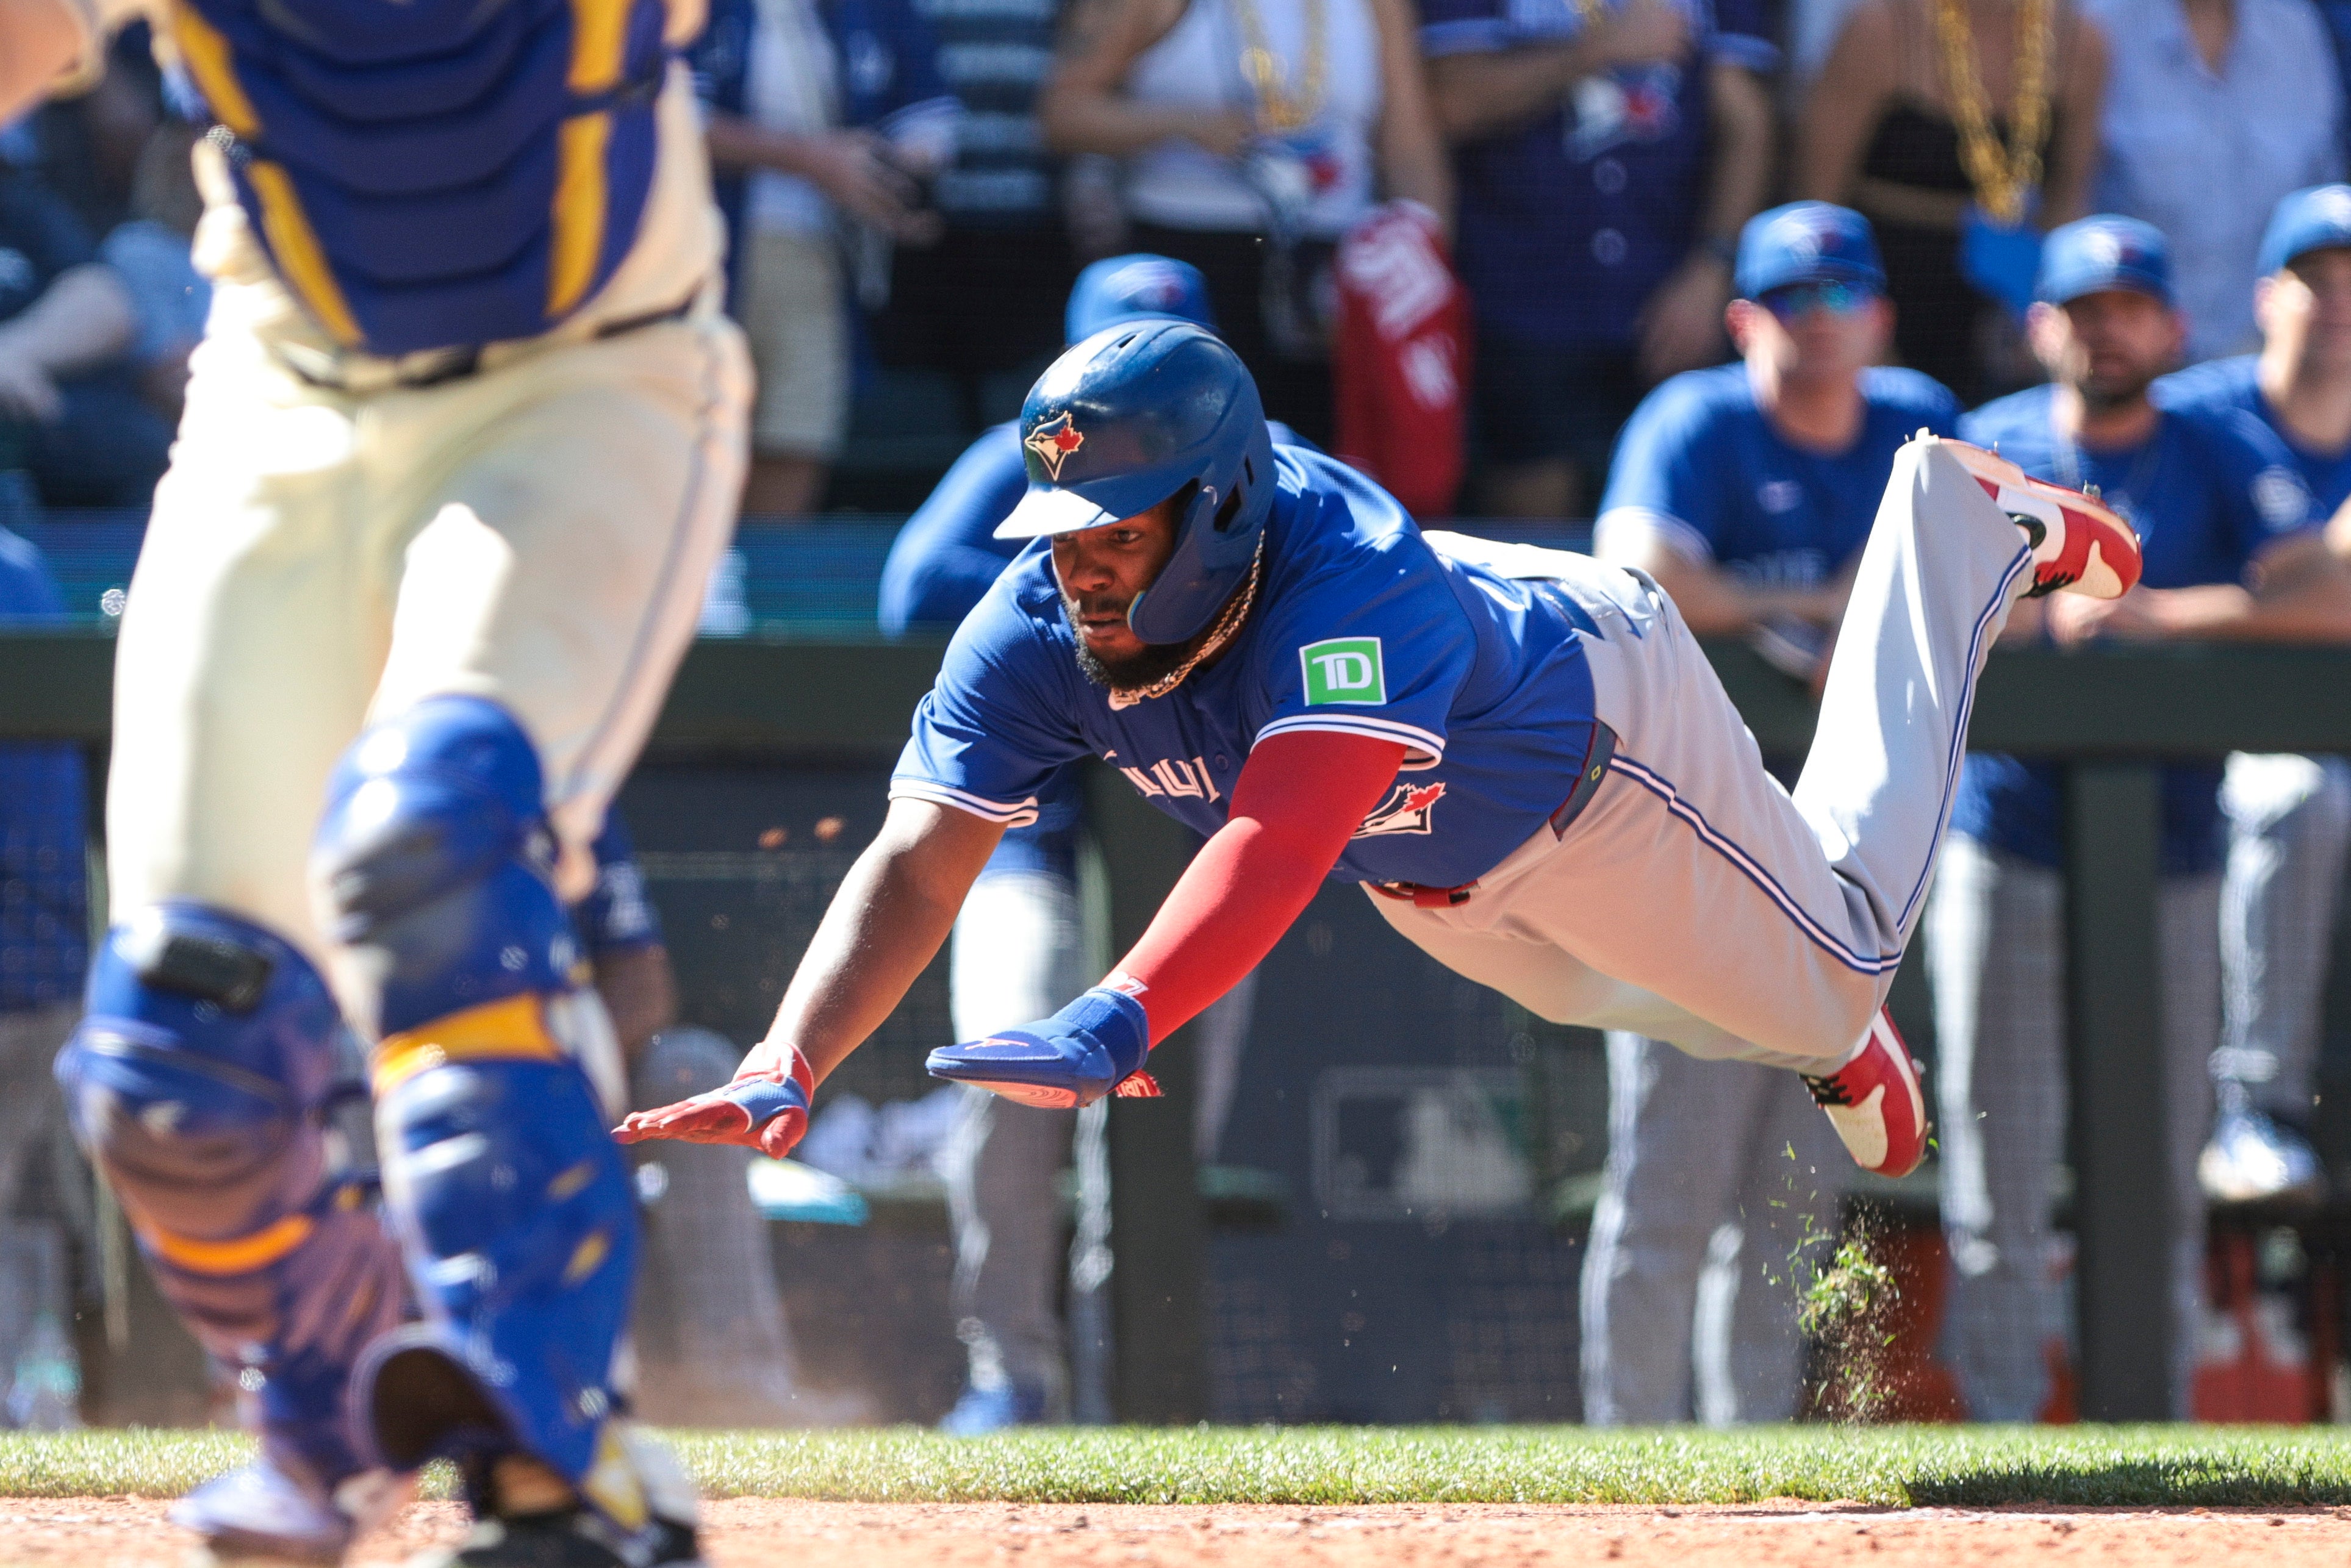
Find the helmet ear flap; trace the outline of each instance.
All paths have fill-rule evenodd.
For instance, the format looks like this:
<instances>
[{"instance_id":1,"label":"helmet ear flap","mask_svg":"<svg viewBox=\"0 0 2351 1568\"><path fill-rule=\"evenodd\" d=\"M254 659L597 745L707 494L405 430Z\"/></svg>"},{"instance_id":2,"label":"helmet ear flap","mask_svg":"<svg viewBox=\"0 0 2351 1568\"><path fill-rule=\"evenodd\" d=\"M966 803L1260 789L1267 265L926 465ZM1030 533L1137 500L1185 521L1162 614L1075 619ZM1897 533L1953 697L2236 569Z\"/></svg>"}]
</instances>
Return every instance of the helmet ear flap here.
<instances>
[{"instance_id":1,"label":"helmet ear flap","mask_svg":"<svg viewBox=\"0 0 2351 1568\"><path fill-rule=\"evenodd\" d=\"M1197 632L1221 604L1221 596L1182 591L1200 587L1212 571L1203 558L1215 521L1229 522L1238 489L1221 497L1213 488L1195 483L1177 521L1175 549L1149 588L1135 596L1126 615L1130 628L1144 643L1156 644L1181 643ZM1185 625L1177 618L1187 605L1197 607L1192 624Z\"/></svg>"}]
</instances>

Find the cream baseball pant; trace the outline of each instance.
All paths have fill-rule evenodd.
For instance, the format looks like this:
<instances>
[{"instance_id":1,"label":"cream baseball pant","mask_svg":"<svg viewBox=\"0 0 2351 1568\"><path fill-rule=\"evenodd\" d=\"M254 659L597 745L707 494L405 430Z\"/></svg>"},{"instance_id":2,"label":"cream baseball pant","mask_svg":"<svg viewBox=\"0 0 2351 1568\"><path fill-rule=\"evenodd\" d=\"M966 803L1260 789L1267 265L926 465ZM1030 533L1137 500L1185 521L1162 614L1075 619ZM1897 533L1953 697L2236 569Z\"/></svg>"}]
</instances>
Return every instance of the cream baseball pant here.
<instances>
[{"instance_id":1,"label":"cream baseball pant","mask_svg":"<svg viewBox=\"0 0 2351 1568\"><path fill-rule=\"evenodd\" d=\"M585 852L644 738L694 629L704 585L729 535L743 467L749 370L739 335L709 301L686 316L605 338L537 347L481 372L423 388L348 394L302 381L250 333L222 328L238 307L230 289L195 360L184 420L132 582L118 649L108 822L113 920L159 899L200 900L269 925L327 967L307 887L306 862L332 768L361 727L435 695L475 695L506 706L537 745L569 883L592 873Z\"/></svg>"},{"instance_id":2,"label":"cream baseball pant","mask_svg":"<svg viewBox=\"0 0 2351 1568\"><path fill-rule=\"evenodd\" d=\"M1483 557L1512 577L1552 580L1597 628L1584 635L1597 715L1619 737L1607 777L1562 835L1544 826L1450 907L1426 907L1369 891L1388 922L1437 960L1553 1021L1637 1032L1701 1058L1729 1058L1821 1073L1849 1061L1887 991L1919 915L1951 806L1977 676L2031 570L2023 537L1953 455L1929 436L1901 449L1864 553L1825 687L1813 745L1792 796L1766 770L1757 745L1670 600L1647 579L1574 555L1438 537L1440 550Z\"/></svg>"}]
</instances>

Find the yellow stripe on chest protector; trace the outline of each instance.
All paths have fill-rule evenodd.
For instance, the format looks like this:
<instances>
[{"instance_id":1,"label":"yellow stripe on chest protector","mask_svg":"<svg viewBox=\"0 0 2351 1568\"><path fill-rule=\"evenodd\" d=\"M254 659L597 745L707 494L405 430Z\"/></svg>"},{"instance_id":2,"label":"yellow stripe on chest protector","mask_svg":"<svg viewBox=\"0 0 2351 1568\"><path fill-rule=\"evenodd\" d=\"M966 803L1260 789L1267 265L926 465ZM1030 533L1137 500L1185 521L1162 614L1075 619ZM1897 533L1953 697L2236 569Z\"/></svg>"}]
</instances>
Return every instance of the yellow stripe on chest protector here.
<instances>
[{"instance_id":1,"label":"yellow stripe on chest protector","mask_svg":"<svg viewBox=\"0 0 2351 1568\"><path fill-rule=\"evenodd\" d=\"M371 1080L376 1094L382 1095L418 1073L452 1061L488 1060L526 1060L559 1062L569 1059L547 1026L541 997L528 993L450 1014L413 1030L387 1037L375 1051Z\"/></svg>"},{"instance_id":2,"label":"yellow stripe on chest protector","mask_svg":"<svg viewBox=\"0 0 2351 1568\"><path fill-rule=\"evenodd\" d=\"M214 1240L182 1236L144 1222L138 1226L139 1233L149 1248L173 1266L193 1272L223 1277L249 1273L283 1259L308 1238L315 1224L307 1215L290 1215L260 1230L243 1237Z\"/></svg>"}]
</instances>

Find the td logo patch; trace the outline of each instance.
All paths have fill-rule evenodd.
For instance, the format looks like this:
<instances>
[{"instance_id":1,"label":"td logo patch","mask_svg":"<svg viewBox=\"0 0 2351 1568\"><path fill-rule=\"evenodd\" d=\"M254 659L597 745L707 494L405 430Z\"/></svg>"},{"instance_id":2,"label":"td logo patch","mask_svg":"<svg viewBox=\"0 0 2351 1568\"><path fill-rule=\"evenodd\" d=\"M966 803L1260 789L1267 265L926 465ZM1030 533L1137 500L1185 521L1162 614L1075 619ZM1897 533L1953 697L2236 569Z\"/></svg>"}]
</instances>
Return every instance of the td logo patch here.
<instances>
[{"instance_id":1,"label":"td logo patch","mask_svg":"<svg viewBox=\"0 0 2351 1568\"><path fill-rule=\"evenodd\" d=\"M1300 651L1308 705L1351 704L1375 706L1386 704L1381 639L1374 635L1328 639L1305 645Z\"/></svg>"}]
</instances>

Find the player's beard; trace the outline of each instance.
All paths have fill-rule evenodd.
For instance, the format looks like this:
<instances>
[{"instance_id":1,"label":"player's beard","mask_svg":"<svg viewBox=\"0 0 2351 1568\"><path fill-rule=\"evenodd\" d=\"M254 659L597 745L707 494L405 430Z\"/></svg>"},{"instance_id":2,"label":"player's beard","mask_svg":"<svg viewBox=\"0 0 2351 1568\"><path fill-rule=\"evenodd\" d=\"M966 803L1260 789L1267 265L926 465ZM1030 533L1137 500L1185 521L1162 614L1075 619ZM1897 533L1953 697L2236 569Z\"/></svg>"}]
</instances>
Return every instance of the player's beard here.
<instances>
[{"instance_id":1,"label":"player's beard","mask_svg":"<svg viewBox=\"0 0 2351 1568\"><path fill-rule=\"evenodd\" d=\"M1123 613L1127 604L1098 600L1086 601L1062 594L1065 617L1074 634L1076 662L1090 681L1106 690L1134 690L1147 686L1171 674L1182 665L1197 641L1197 637L1169 644L1144 643L1139 653L1107 659L1094 652L1081 631L1082 614Z\"/></svg>"},{"instance_id":2,"label":"player's beard","mask_svg":"<svg viewBox=\"0 0 2351 1568\"><path fill-rule=\"evenodd\" d=\"M2085 377L2076 388L2085 412L2095 415L2115 413L2135 405L2147 393L2158 374L2134 370L2125 374L2097 378Z\"/></svg>"}]
</instances>

